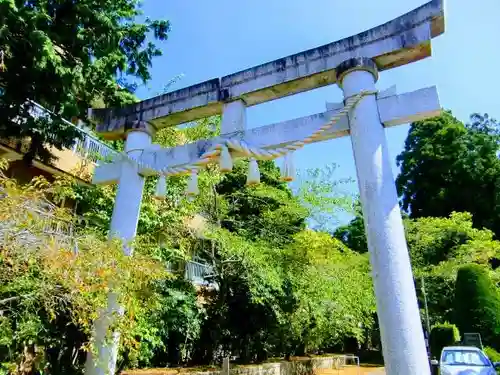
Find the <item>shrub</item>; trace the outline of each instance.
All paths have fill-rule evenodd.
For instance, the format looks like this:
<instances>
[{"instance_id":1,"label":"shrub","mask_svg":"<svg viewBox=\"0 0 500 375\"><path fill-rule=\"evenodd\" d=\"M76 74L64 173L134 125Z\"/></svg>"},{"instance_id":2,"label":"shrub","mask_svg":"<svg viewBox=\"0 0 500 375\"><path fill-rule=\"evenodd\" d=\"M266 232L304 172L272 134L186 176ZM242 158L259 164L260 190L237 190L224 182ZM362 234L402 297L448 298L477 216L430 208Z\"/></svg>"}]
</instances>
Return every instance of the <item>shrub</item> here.
<instances>
[{"instance_id":1,"label":"shrub","mask_svg":"<svg viewBox=\"0 0 500 375\"><path fill-rule=\"evenodd\" d=\"M460 334L458 328L453 324L446 322L442 324L437 324L432 328L430 336L430 343L431 357L438 359L444 346L450 346L460 341Z\"/></svg>"},{"instance_id":2,"label":"shrub","mask_svg":"<svg viewBox=\"0 0 500 375\"><path fill-rule=\"evenodd\" d=\"M498 292L489 275L487 270L482 266L475 264L471 264L463 267L458 270L455 286L455 296L453 312L454 318L454 322L462 333L480 333L483 342L491 346L500 331L500 303Z\"/></svg>"},{"instance_id":3,"label":"shrub","mask_svg":"<svg viewBox=\"0 0 500 375\"><path fill-rule=\"evenodd\" d=\"M491 361L492 362L500 362L500 353L499 353L494 349L490 347L485 347L484 350L485 353Z\"/></svg>"},{"instance_id":4,"label":"shrub","mask_svg":"<svg viewBox=\"0 0 500 375\"><path fill-rule=\"evenodd\" d=\"M59 187L56 182L50 184L42 179L36 179L26 186L20 186L2 173L2 162L0 162L0 373L14 373L16 368L30 368L30 373L73 374L81 370L91 343L92 326L97 316L97 312L106 308L108 292L113 289L119 297L118 303L125 308L126 313L115 316L113 328L117 327L122 333L121 338L124 346L137 347L136 337L130 333L137 325L138 318L148 314L148 307L156 305L158 297L152 290L158 281L167 276L161 263L139 254L133 257L125 256L120 241L109 241L90 230L74 233L71 214L48 201L47 196L55 197Z\"/></svg>"}]
</instances>

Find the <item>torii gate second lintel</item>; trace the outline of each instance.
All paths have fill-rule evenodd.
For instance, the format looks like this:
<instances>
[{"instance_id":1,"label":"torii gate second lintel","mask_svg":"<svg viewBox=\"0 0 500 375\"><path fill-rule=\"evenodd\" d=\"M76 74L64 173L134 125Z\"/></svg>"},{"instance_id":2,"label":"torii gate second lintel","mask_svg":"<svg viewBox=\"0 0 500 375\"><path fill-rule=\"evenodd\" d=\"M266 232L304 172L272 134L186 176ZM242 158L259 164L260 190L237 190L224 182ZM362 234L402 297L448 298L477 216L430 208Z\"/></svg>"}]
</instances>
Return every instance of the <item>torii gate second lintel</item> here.
<instances>
[{"instance_id":1,"label":"torii gate second lintel","mask_svg":"<svg viewBox=\"0 0 500 375\"><path fill-rule=\"evenodd\" d=\"M227 139L238 139L248 144L257 146L264 149L269 149L286 145L305 138L315 130L329 121L342 107L341 103L335 104L327 103L327 111L303 117L246 130L242 120L237 124L230 124L228 128L243 128L238 131L230 132L214 138L171 148L152 148L145 150L141 157L145 164L151 165L154 169L140 168L139 173L144 176L158 176L157 170L179 167L190 164L195 160L205 151ZM387 96L377 95L377 103L381 122L384 127L391 127L425 119L439 115L441 111L437 90L434 86L407 93ZM120 172L120 162L114 162L100 165L95 171L92 182L103 185L118 183ZM349 122L347 117L341 117L333 127L311 143L319 142L349 135ZM245 156L236 154L232 156Z\"/></svg>"},{"instance_id":2,"label":"torii gate second lintel","mask_svg":"<svg viewBox=\"0 0 500 375\"><path fill-rule=\"evenodd\" d=\"M105 120L99 128L110 137L126 134L125 158L110 164L103 164L96 169L94 181L98 183L119 183L113 214L110 233L127 241L135 237L145 176L163 170L175 171L182 164L191 163L203 153L212 155L207 147L221 141L230 143L234 137L258 144L261 151L283 149L301 143L301 137L306 136L310 143L349 134L352 144L368 243L386 371L387 375L429 375L430 371L413 278L385 135L385 127L427 118L440 114L437 90L433 87L399 95L377 95L375 85L380 70L404 64L429 55L431 38L442 33L444 29L443 3L435 0L411 12L386 24L352 38L353 49L334 55L323 54L315 60L309 61L309 71L301 75L301 57L315 56L315 49L283 59L297 62L278 71L275 62L232 75L234 80L222 78L219 83L240 82L228 88L229 94L222 102L219 86L215 100L211 94L195 87L188 88L140 103L134 107L104 112ZM346 107L333 105L324 113L252 130L246 130L246 110L249 98L266 97L261 93L274 92L276 96L294 94L272 89L283 88L284 82L303 80L308 83L318 73L308 74L315 69L327 75L334 71L334 81L343 89ZM222 111L221 138L162 151L151 144L151 128L169 125ZM113 370L117 344L108 348L103 343L99 351L101 359ZM414 56L406 61L397 59L387 64L380 63L391 60L390 56ZM226 149L218 149L212 154L221 159ZM136 126L125 133L125 124L131 123ZM308 85L297 84L299 93ZM295 78L288 80L291 70L295 71ZM149 156L156 155L156 159L143 160ZM330 61L339 61L333 67ZM333 50L337 42L329 45ZM306 134L315 130L312 137ZM249 76L246 80L235 78ZM415 51L426 51L420 55Z\"/></svg>"}]
</instances>

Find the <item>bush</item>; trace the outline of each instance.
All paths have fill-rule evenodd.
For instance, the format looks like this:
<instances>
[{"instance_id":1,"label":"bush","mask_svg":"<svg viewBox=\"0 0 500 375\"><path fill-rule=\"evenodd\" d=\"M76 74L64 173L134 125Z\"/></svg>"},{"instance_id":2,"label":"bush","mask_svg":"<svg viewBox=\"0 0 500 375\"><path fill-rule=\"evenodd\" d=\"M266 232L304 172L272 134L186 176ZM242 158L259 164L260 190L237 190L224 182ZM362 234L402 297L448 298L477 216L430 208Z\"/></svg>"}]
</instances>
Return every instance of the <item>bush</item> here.
<instances>
[{"instance_id":1,"label":"bush","mask_svg":"<svg viewBox=\"0 0 500 375\"><path fill-rule=\"evenodd\" d=\"M485 268L476 264L471 264L463 267L458 270L455 286L455 296L453 313L454 317L454 322L462 333L480 333L483 342L489 345L494 344L500 329L500 302L497 290Z\"/></svg>"},{"instance_id":2,"label":"bush","mask_svg":"<svg viewBox=\"0 0 500 375\"><path fill-rule=\"evenodd\" d=\"M431 357L438 359L444 346L450 346L460 341L460 334L458 328L453 324L446 322L442 324L437 324L431 329L430 340L430 345Z\"/></svg>"},{"instance_id":3,"label":"bush","mask_svg":"<svg viewBox=\"0 0 500 375\"><path fill-rule=\"evenodd\" d=\"M500 353L499 353L494 349L490 347L485 347L484 350L485 353L492 362L500 362Z\"/></svg>"},{"instance_id":4,"label":"bush","mask_svg":"<svg viewBox=\"0 0 500 375\"><path fill-rule=\"evenodd\" d=\"M36 179L26 186L21 186L3 174L0 160L0 189L2 195L0 201L0 374L28 372L16 371L16 368L30 369L29 373L72 374L81 373L90 344L92 329L98 311L107 308L107 295L112 286L119 296L118 302L127 313L116 316L112 323L122 332L121 339L125 347L138 348L136 336L131 334L140 322L139 318L147 315L150 308L161 301L153 289L157 282L164 279L167 275L162 264L140 254L131 257L124 255L120 241L109 241L90 230L74 233L71 213L46 200L47 196L56 197L59 188L57 181L51 184L42 179ZM105 334L111 335L110 328Z\"/></svg>"},{"instance_id":5,"label":"bush","mask_svg":"<svg viewBox=\"0 0 500 375\"><path fill-rule=\"evenodd\" d=\"M490 347L485 347L484 350L485 354L487 355L491 362L495 363L496 362L500 362L500 353L499 353L494 349ZM500 370L498 369L497 368L497 373L500 373Z\"/></svg>"}]
</instances>

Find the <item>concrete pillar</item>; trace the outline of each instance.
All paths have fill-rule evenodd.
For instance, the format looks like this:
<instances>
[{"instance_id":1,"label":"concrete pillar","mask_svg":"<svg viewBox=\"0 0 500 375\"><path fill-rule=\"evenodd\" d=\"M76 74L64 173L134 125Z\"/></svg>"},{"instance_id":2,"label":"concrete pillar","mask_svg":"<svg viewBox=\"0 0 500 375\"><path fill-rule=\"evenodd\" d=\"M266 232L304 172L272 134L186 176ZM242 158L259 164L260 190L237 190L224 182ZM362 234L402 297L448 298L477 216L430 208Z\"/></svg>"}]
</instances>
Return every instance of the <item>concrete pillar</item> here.
<instances>
[{"instance_id":1,"label":"concrete pillar","mask_svg":"<svg viewBox=\"0 0 500 375\"><path fill-rule=\"evenodd\" d=\"M221 375L229 375L230 373L230 358L228 357L224 357L223 360L222 364L222 368Z\"/></svg>"},{"instance_id":2,"label":"concrete pillar","mask_svg":"<svg viewBox=\"0 0 500 375\"><path fill-rule=\"evenodd\" d=\"M111 222L109 236L115 238L120 238L125 242L124 251L127 255L132 255L132 248L126 243L133 239L136 234L145 180L143 176L139 175L137 167L134 163L125 161L122 165L120 179L117 191ZM145 131L133 131L128 134L125 146L125 152L132 157L140 157L143 150L151 147L151 134Z\"/></svg>"},{"instance_id":3,"label":"concrete pillar","mask_svg":"<svg viewBox=\"0 0 500 375\"><path fill-rule=\"evenodd\" d=\"M380 121L375 94L363 97L349 116L350 133L357 174L371 263L383 352L387 375L429 375L430 371L408 251L404 231L385 135L385 131ZM376 65L371 59L355 58L343 62L336 69L339 84L346 99L364 90L375 90L375 83L378 77Z\"/></svg>"},{"instance_id":4,"label":"concrete pillar","mask_svg":"<svg viewBox=\"0 0 500 375\"><path fill-rule=\"evenodd\" d=\"M132 255L132 247L129 242L134 239L136 234L145 180L143 176L139 175L137 165L129 161L123 161L121 167L121 173L114 205L109 234L110 238L120 238L124 243L124 251L126 255ZM101 313L94 326L95 336L96 356L88 353L85 375L100 375L115 374L116 363L119 344L119 332L113 332L111 343L105 343L106 333L116 314L123 314L123 308L118 305L118 296L111 292L108 296L108 303L106 311ZM128 132L124 151L131 156L140 157L142 150L151 147L151 133L148 126Z\"/></svg>"},{"instance_id":5,"label":"concrete pillar","mask_svg":"<svg viewBox=\"0 0 500 375\"><path fill-rule=\"evenodd\" d=\"M221 133L222 135L240 131L246 130L246 107L245 103L241 100L238 100L224 104L223 109L221 124Z\"/></svg>"}]
</instances>

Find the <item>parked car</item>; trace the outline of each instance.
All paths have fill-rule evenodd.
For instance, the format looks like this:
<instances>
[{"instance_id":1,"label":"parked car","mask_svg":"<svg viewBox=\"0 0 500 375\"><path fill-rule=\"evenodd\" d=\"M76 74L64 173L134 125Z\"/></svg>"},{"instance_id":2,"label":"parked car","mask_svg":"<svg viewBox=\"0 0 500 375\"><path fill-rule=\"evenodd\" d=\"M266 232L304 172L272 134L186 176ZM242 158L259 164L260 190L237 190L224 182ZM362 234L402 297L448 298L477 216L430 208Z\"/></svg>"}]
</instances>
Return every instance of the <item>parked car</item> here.
<instances>
[{"instance_id":1,"label":"parked car","mask_svg":"<svg viewBox=\"0 0 500 375\"><path fill-rule=\"evenodd\" d=\"M476 347L468 346L452 346L448 347L444 347L441 354L440 360L432 360L431 365L439 365L439 375L496 375L496 368L500 368L500 363L492 363L482 350Z\"/></svg>"}]
</instances>

